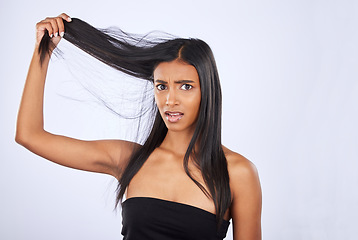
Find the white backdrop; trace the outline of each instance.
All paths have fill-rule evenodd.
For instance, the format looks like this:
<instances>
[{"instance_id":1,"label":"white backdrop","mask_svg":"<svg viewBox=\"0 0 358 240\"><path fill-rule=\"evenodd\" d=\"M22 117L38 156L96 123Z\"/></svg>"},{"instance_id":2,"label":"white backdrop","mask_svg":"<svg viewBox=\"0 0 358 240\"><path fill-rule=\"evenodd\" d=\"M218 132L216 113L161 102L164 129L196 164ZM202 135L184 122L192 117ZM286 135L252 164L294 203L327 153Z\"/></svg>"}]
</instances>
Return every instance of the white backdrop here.
<instances>
[{"instance_id":1,"label":"white backdrop","mask_svg":"<svg viewBox=\"0 0 358 240\"><path fill-rule=\"evenodd\" d=\"M0 2L1 45L0 98L0 160L0 239L20 240L25 239L88 239L121 239L121 216L113 212L115 182L108 176L64 168L42 159L29 152L14 142L16 116L22 90L33 49L36 22L47 16L57 15L62 12L82 19L98 27L118 26L129 32L144 33L153 30L162 30L176 35L202 38L210 44L216 57L223 88L223 141L226 146L242 154L255 163L259 171L263 190L263 215L262 219L263 239L273 240L288 239L295 240L356 239L356 232L358 209L358 126L358 2L354 0L318 0L198 1L121 1L19 1ZM57 89L67 76L54 61L50 68L47 85L45 114L46 128L55 133L86 139L111 138L118 136L118 121L105 110L89 104L74 102L59 96ZM230 231L226 239L233 239Z\"/></svg>"}]
</instances>

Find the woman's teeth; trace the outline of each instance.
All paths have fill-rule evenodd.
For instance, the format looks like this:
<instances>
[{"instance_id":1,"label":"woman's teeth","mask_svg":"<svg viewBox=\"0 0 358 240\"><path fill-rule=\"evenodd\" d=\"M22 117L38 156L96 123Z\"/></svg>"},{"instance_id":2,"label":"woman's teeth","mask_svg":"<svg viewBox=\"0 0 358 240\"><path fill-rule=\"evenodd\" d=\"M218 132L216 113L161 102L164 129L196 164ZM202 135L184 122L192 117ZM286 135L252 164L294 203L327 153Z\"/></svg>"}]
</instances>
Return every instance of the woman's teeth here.
<instances>
[{"instance_id":1,"label":"woman's teeth","mask_svg":"<svg viewBox=\"0 0 358 240\"><path fill-rule=\"evenodd\" d=\"M177 122L183 117L183 113L166 113L166 117L169 122Z\"/></svg>"}]
</instances>

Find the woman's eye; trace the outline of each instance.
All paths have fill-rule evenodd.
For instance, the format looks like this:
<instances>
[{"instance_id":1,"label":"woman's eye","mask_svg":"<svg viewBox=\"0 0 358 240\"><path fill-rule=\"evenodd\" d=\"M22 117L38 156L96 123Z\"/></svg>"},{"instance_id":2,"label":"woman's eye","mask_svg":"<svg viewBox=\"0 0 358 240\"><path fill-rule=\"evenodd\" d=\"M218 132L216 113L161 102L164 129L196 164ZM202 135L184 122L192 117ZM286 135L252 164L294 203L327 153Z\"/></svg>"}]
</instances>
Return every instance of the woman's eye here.
<instances>
[{"instance_id":1,"label":"woman's eye","mask_svg":"<svg viewBox=\"0 0 358 240\"><path fill-rule=\"evenodd\" d=\"M181 87L182 90L188 90L192 89L193 86L189 84L183 84Z\"/></svg>"},{"instance_id":2,"label":"woman's eye","mask_svg":"<svg viewBox=\"0 0 358 240\"><path fill-rule=\"evenodd\" d=\"M158 84L156 87L159 91L164 90L165 90L165 86L162 84Z\"/></svg>"}]
</instances>

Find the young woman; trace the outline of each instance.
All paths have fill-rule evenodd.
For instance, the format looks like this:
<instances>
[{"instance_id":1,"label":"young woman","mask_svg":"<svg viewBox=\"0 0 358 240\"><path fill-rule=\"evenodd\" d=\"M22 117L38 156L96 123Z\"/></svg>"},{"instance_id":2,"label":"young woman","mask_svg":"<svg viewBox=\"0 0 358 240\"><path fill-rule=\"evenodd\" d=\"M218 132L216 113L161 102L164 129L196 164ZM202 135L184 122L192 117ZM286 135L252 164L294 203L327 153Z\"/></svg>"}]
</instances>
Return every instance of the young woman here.
<instances>
[{"instance_id":1,"label":"young woman","mask_svg":"<svg viewBox=\"0 0 358 240\"><path fill-rule=\"evenodd\" d=\"M125 239L170 239L223 239L226 235L230 219L232 219L234 240L261 240L261 190L257 172L253 164L245 158L221 145L221 92L219 79L213 55L208 45L201 40L175 38L154 43L141 39L131 42L100 31L77 19L72 19L65 13L57 17L47 18L36 25L37 33L35 49L28 74L18 115L16 141L33 152L49 160L68 167L89 171L109 174L118 179L117 205L125 197L122 207L123 224L122 233ZM66 39L103 62L127 74L150 81L154 84L154 94L157 111L152 129L144 144L120 140L85 141L48 133L43 127L43 100L45 80L50 56L62 37Z\"/></svg>"}]
</instances>

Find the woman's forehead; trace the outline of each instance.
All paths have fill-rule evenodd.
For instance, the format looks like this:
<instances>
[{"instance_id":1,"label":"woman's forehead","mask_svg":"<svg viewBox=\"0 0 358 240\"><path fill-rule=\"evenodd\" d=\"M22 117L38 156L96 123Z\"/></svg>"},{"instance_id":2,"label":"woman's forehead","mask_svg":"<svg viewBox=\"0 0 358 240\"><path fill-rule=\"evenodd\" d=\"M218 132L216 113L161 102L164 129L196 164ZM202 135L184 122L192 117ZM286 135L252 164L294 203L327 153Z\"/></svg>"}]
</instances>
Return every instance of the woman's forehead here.
<instances>
[{"instance_id":1,"label":"woman's forehead","mask_svg":"<svg viewBox=\"0 0 358 240\"><path fill-rule=\"evenodd\" d=\"M163 62L159 64L158 65L153 72L154 80L163 80L167 81L172 80L199 80L199 77L197 71L195 67L182 61L176 60L169 62Z\"/></svg>"}]
</instances>

